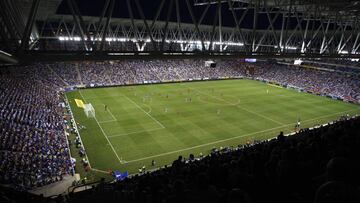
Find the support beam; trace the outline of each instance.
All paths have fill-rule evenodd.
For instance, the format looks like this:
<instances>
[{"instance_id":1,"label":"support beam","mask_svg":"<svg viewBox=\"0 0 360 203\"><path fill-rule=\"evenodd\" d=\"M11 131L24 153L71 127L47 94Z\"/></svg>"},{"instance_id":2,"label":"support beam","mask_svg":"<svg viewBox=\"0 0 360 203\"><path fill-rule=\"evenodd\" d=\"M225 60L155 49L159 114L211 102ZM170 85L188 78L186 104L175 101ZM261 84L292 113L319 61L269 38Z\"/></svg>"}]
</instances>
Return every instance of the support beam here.
<instances>
[{"instance_id":1,"label":"support beam","mask_svg":"<svg viewBox=\"0 0 360 203\"><path fill-rule=\"evenodd\" d=\"M152 30L150 29L144 14L140 4L138 0L135 0L135 3L136 5L141 18L143 19L144 24L149 36L152 43L153 47L157 52L157 49L158 51L157 46L152 34Z\"/></svg>"},{"instance_id":2,"label":"support beam","mask_svg":"<svg viewBox=\"0 0 360 203\"><path fill-rule=\"evenodd\" d=\"M109 6L107 19L104 30L102 35L102 39L99 50L102 51L103 51L104 45L106 41L106 35L108 32L109 27L111 18L112 16L113 11L115 3L115 0L111 0L110 6Z\"/></svg>"},{"instance_id":3,"label":"support beam","mask_svg":"<svg viewBox=\"0 0 360 203\"><path fill-rule=\"evenodd\" d=\"M39 5L40 1L41 0L33 0L33 2L30 10L29 15L27 22L22 38L20 47L18 51L19 51L20 55L29 47L29 41L32 30L35 20Z\"/></svg>"},{"instance_id":4,"label":"support beam","mask_svg":"<svg viewBox=\"0 0 360 203\"><path fill-rule=\"evenodd\" d=\"M253 10L255 11L253 11L254 13L253 17L252 32L252 50L250 51L255 52L256 50L255 51L256 36L256 32L258 17L257 12L258 14L258 11L259 3L256 3L256 4ZM246 11L247 13L248 9L248 7Z\"/></svg>"},{"instance_id":5,"label":"support beam","mask_svg":"<svg viewBox=\"0 0 360 203\"><path fill-rule=\"evenodd\" d=\"M159 7L158 8L156 14L150 27L152 29L153 29L155 24L157 21L158 17L159 17L165 2L165 0L162 0Z\"/></svg>"},{"instance_id":6,"label":"support beam","mask_svg":"<svg viewBox=\"0 0 360 203\"><path fill-rule=\"evenodd\" d=\"M264 1L264 6L267 17L269 21L269 25L271 30L271 32L274 38L275 42L277 45L279 51L282 51L282 49L276 35L274 26L273 24L279 15L281 13L278 11L273 19L271 19L268 8L266 5L266 1ZM286 48L286 47L287 46L283 47Z\"/></svg>"},{"instance_id":7,"label":"support beam","mask_svg":"<svg viewBox=\"0 0 360 203\"><path fill-rule=\"evenodd\" d=\"M2 63L4 62L8 64L17 64L19 62L17 58L8 53L1 50L0 51L0 64L4 64Z\"/></svg>"},{"instance_id":8,"label":"support beam","mask_svg":"<svg viewBox=\"0 0 360 203\"><path fill-rule=\"evenodd\" d=\"M242 28L241 30L240 25L237 18L236 14L232 5L230 1L231 0L227 0L229 7L230 10L232 14L235 21L236 27L239 32L241 38L243 42L246 52L252 52L248 49L247 45L247 42L242 32Z\"/></svg>"},{"instance_id":9,"label":"support beam","mask_svg":"<svg viewBox=\"0 0 360 203\"><path fill-rule=\"evenodd\" d=\"M215 31L218 19L218 16L220 12L221 6L221 2L222 1L218 0L218 4L217 9L213 22L212 33L211 31L210 41L209 45L208 50L209 51L213 50L213 40L215 36Z\"/></svg>"},{"instance_id":10,"label":"support beam","mask_svg":"<svg viewBox=\"0 0 360 203\"><path fill-rule=\"evenodd\" d=\"M307 37L308 30L310 19L308 19L306 25L305 31L303 37L301 51L301 53L305 53L306 49L305 51L305 44Z\"/></svg>"},{"instance_id":11,"label":"support beam","mask_svg":"<svg viewBox=\"0 0 360 203\"><path fill-rule=\"evenodd\" d=\"M183 39L183 34L181 26L181 18L180 13L179 0L175 0L176 13L177 23L177 30L178 36L177 36L181 42ZM185 51L184 48L182 48L183 50L181 51ZM181 43L182 47L184 46Z\"/></svg>"},{"instance_id":12,"label":"support beam","mask_svg":"<svg viewBox=\"0 0 360 203\"><path fill-rule=\"evenodd\" d=\"M219 20L218 18L219 24L218 28L219 30L219 39L220 45L219 48L221 53L223 51L222 36L222 5L220 1L219 8Z\"/></svg>"},{"instance_id":13,"label":"support beam","mask_svg":"<svg viewBox=\"0 0 360 203\"><path fill-rule=\"evenodd\" d=\"M82 16L76 3L74 0L71 1L76 14L79 20L80 25L88 41L90 41L90 35L87 29L86 28L85 23Z\"/></svg>"},{"instance_id":14,"label":"support beam","mask_svg":"<svg viewBox=\"0 0 360 203\"><path fill-rule=\"evenodd\" d=\"M195 17L192 10L192 6L190 5L189 0L185 0L188 8L188 10L191 16L192 22L194 23L196 30L197 34L198 32L198 37L200 38L202 46L202 50L205 50L206 49L204 43L202 35L199 29L198 24L196 21Z\"/></svg>"},{"instance_id":15,"label":"support beam","mask_svg":"<svg viewBox=\"0 0 360 203\"><path fill-rule=\"evenodd\" d=\"M103 19L105 17L106 11L107 11L109 6L110 0L106 0L106 1L103 8L101 15L97 24L97 28L93 36L94 36L93 46L93 50L96 50L96 43L97 43L96 39L100 31Z\"/></svg>"},{"instance_id":16,"label":"support beam","mask_svg":"<svg viewBox=\"0 0 360 203\"><path fill-rule=\"evenodd\" d=\"M170 0L170 4L168 10L167 16L166 18L166 22L163 35L161 43L160 51L163 51L164 49L165 40L166 40L168 33L168 26L169 22L173 7L174 0Z\"/></svg>"},{"instance_id":17,"label":"support beam","mask_svg":"<svg viewBox=\"0 0 360 203\"><path fill-rule=\"evenodd\" d=\"M88 50L88 48L85 38L85 34L81 25L79 19L78 19L74 9L72 0L67 0L67 3L71 13L75 22L75 24L77 27L80 33L80 36L84 45L85 50Z\"/></svg>"},{"instance_id":18,"label":"support beam","mask_svg":"<svg viewBox=\"0 0 360 203\"><path fill-rule=\"evenodd\" d=\"M352 49L351 53L355 53L357 50L358 46L356 45L358 45L358 41L360 36L360 32L358 32L354 43ZM360 43L359 44L360 46Z\"/></svg>"},{"instance_id":19,"label":"support beam","mask_svg":"<svg viewBox=\"0 0 360 203\"><path fill-rule=\"evenodd\" d=\"M320 48L320 54L324 53L324 48L326 43L326 39L330 23L330 19L328 19L327 25L324 33L322 34L324 34L323 37L322 44Z\"/></svg>"},{"instance_id":20,"label":"support beam","mask_svg":"<svg viewBox=\"0 0 360 203\"><path fill-rule=\"evenodd\" d=\"M128 10L131 22L131 25L133 29L134 36L139 39L140 38L138 29L135 24L134 19L134 17L131 5L131 0L126 0Z\"/></svg>"}]
</instances>

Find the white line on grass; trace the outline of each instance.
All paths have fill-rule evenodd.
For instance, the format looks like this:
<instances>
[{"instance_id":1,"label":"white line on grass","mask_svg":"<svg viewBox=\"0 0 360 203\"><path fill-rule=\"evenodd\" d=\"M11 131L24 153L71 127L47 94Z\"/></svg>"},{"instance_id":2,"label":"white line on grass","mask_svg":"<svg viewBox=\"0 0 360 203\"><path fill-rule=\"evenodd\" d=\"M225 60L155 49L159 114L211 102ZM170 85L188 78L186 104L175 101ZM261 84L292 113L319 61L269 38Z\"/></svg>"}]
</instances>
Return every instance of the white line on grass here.
<instances>
[{"instance_id":1,"label":"white line on grass","mask_svg":"<svg viewBox=\"0 0 360 203\"><path fill-rule=\"evenodd\" d=\"M95 169L97 168L92 168L93 171L101 172L102 173L109 174L109 172L103 170Z\"/></svg>"},{"instance_id":2,"label":"white line on grass","mask_svg":"<svg viewBox=\"0 0 360 203\"><path fill-rule=\"evenodd\" d=\"M156 119L150 114L144 110L135 102L125 95L123 93L122 95L135 105L142 111L157 123L163 128L165 128L165 126Z\"/></svg>"},{"instance_id":3,"label":"white line on grass","mask_svg":"<svg viewBox=\"0 0 360 203\"><path fill-rule=\"evenodd\" d=\"M122 164L125 162L121 159L120 158L116 152L112 144L108 138L106 134L98 121L96 117L94 117L95 120L103 134L111 148L116 156L119 162ZM86 102L86 101L83 96L81 92L81 90L79 90L79 93L85 102Z\"/></svg>"},{"instance_id":4,"label":"white line on grass","mask_svg":"<svg viewBox=\"0 0 360 203\"><path fill-rule=\"evenodd\" d=\"M117 121L116 117L112 114L109 108L107 110L115 121Z\"/></svg>"},{"instance_id":5,"label":"white line on grass","mask_svg":"<svg viewBox=\"0 0 360 203\"><path fill-rule=\"evenodd\" d=\"M132 134L136 134L144 132L150 132L165 129L163 128L153 128L155 129L144 130L132 132L120 134L107 136L109 137L107 138L111 138L124 136Z\"/></svg>"},{"instance_id":6,"label":"white line on grass","mask_svg":"<svg viewBox=\"0 0 360 203\"><path fill-rule=\"evenodd\" d=\"M243 137L245 137L257 134L270 131L288 126L294 125L294 123L288 123L290 124L286 124L276 127L260 131L239 136L229 138L216 141L199 145L174 151L172 151L156 155L145 157L133 160L127 161L127 163L137 162L140 161L152 158L159 157L163 156L180 152L198 148L205 146L211 145L227 141L240 138ZM349 110L342 112L335 113L333 114L329 114L325 116L317 117L315 118L302 121L303 123L319 119L329 117L335 115L352 112L352 111L359 110L357 109L352 109L354 110Z\"/></svg>"},{"instance_id":7,"label":"white line on grass","mask_svg":"<svg viewBox=\"0 0 360 203\"><path fill-rule=\"evenodd\" d=\"M117 120L117 118L113 115L108 107L107 106L106 112L108 112L113 119L109 120L101 121L99 123L116 122ZM96 105L96 104L93 106L98 106L100 105ZM90 100L92 99L87 99ZM105 105L104 103L103 105Z\"/></svg>"},{"instance_id":8,"label":"white line on grass","mask_svg":"<svg viewBox=\"0 0 360 203\"><path fill-rule=\"evenodd\" d=\"M232 103L228 101L217 97L200 91L194 88L189 87L191 88L189 89L192 89L198 92L198 93L212 97L220 101L222 101L229 104L248 112L254 114L271 121L276 123L279 124L284 125L284 123L282 123L271 118L258 113L247 109L236 104Z\"/></svg>"},{"instance_id":9,"label":"white line on grass","mask_svg":"<svg viewBox=\"0 0 360 203\"><path fill-rule=\"evenodd\" d=\"M152 110L151 106L146 104L142 104L148 107L150 109L148 110L150 111L146 112L150 114Z\"/></svg>"},{"instance_id":10,"label":"white line on grass","mask_svg":"<svg viewBox=\"0 0 360 203\"><path fill-rule=\"evenodd\" d=\"M85 152L85 156L88 162L90 169L92 168L91 165L90 161L87 155L86 149L84 143L81 138L80 132L79 132L75 118L72 111L72 108L66 94L65 95L67 101L67 105L68 104L70 108L70 112L72 119L73 121L74 119L74 124L76 131L79 136L80 142L82 143L83 147L84 148L86 153Z\"/></svg>"},{"instance_id":11,"label":"white line on grass","mask_svg":"<svg viewBox=\"0 0 360 203\"><path fill-rule=\"evenodd\" d=\"M247 134L239 136L229 138L216 141L207 143L206 144L198 145L191 147L178 150L174 151L172 151L156 155L146 157L138 159L127 161L127 163L130 163L144 160L157 157L163 156L175 153L189 150L194 149L201 147L215 144L238 138L250 136L256 134L273 130L274 130L285 126L280 126L273 128L264 130L262 131L255 132L250 134Z\"/></svg>"},{"instance_id":12,"label":"white line on grass","mask_svg":"<svg viewBox=\"0 0 360 203\"><path fill-rule=\"evenodd\" d=\"M105 123L117 122L117 120L107 120L103 121L100 121L98 122L102 124Z\"/></svg>"}]
</instances>

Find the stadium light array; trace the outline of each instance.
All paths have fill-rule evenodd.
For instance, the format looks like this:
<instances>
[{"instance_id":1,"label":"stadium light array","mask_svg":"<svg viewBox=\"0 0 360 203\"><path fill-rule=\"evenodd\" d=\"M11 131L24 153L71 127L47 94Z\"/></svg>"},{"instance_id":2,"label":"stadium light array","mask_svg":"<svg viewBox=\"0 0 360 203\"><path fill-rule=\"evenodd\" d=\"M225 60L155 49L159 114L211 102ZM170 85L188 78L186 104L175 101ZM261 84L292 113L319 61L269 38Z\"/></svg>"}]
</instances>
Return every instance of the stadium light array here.
<instances>
[{"instance_id":1,"label":"stadium light array","mask_svg":"<svg viewBox=\"0 0 360 203\"><path fill-rule=\"evenodd\" d=\"M108 37L104 39L107 42L132 42L137 43L135 42L143 41L148 43L152 40L149 38L143 40L139 40L134 38L122 38ZM199 46L203 43L199 40L165 40L166 43L188 44L192 44L199 45ZM244 43L238 42L232 42L226 41L228 42L213 41L213 44L216 45L235 46L244 46ZM82 41L81 37L77 36L73 37L60 36L57 38L61 41ZM96 38L92 37L91 36L90 41L101 41L101 38ZM205 46L206 45L210 45L210 41L204 41ZM158 42L162 42L162 40L160 39L156 39L153 41ZM84 39L87 40L86 36Z\"/></svg>"},{"instance_id":2,"label":"stadium light array","mask_svg":"<svg viewBox=\"0 0 360 203\"><path fill-rule=\"evenodd\" d=\"M285 46L285 49L291 50L295 50L299 48L298 47L290 46ZM284 46L281 46L281 49L284 49ZM276 48L278 48L278 46L273 46Z\"/></svg>"},{"instance_id":3,"label":"stadium light array","mask_svg":"<svg viewBox=\"0 0 360 203\"><path fill-rule=\"evenodd\" d=\"M345 50L342 50L337 53L341 54L348 54L349 52Z\"/></svg>"}]
</instances>

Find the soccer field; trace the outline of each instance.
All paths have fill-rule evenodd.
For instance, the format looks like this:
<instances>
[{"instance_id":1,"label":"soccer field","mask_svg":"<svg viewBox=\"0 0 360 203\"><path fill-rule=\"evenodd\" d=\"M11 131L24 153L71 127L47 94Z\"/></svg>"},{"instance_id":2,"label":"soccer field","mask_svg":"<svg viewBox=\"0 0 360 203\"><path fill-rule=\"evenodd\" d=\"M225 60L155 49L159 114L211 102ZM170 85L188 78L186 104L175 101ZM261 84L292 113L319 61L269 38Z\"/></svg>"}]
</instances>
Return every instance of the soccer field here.
<instances>
[{"instance_id":1,"label":"soccer field","mask_svg":"<svg viewBox=\"0 0 360 203\"><path fill-rule=\"evenodd\" d=\"M84 89L67 93L68 100L72 109L76 121L87 128L79 131L83 142L92 168L103 171L113 170L128 171L135 174L138 168L145 165L147 170L170 164L180 155L187 157L192 153L197 157L199 153L208 154L213 147L228 146L235 146L256 140L261 140L276 137L280 131L288 133L293 131L295 124L300 117L302 128L308 127L334 120L345 114L360 114L360 106L306 93L302 93L294 90L271 86L261 82L250 80L241 79L235 80L208 81L162 84ZM96 118L87 118L82 108L77 107L74 99L80 99L95 106ZM156 165L152 168L151 161L156 160ZM107 105L107 111L103 106Z\"/></svg>"}]
</instances>

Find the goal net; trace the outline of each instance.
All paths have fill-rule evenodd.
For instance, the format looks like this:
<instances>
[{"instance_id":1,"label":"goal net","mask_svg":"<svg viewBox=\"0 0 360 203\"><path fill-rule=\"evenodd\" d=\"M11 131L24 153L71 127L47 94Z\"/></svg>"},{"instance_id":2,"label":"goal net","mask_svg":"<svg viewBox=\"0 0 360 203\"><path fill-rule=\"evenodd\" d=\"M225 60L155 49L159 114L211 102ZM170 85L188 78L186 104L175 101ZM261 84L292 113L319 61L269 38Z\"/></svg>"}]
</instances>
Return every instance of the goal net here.
<instances>
[{"instance_id":1,"label":"goal net","mask_svg":"<svg viewBox=\"0 0 360 203\"><path fill-rule=\"evenodd\" d=\"M91 103L87 104L84 104L84 111L87 117L90 118L95 118L95 110L92 105Z\"/></svg>"}]
</instances>

